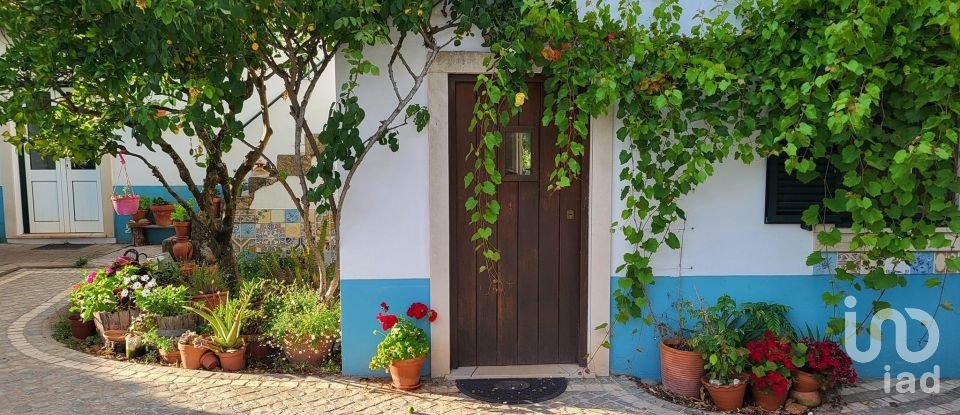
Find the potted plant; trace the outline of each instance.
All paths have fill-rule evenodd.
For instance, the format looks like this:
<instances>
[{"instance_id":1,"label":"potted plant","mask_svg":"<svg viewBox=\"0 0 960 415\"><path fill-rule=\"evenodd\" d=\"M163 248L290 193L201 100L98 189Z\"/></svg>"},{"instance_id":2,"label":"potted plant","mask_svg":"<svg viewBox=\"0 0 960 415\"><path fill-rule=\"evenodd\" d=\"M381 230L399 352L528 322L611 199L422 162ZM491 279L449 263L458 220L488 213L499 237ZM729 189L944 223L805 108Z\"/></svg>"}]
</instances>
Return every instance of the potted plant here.
<instances>
[{"instance_id":1,"label":"potted plant","mask_svg":"<svg viewBox=\"0 0 960 415\"><path fill-rule=\"evenodd\" d=\"M147 217L152 201L150 197L142 196L139 198L137 211L132 214L131 220L136 223L141 223L141 221L145 221L148 223Z\"/></svg>"},{"instance_id":2,"label":"potted plant","mask_svg":"<svg viewBox=\"0 0 960 415\"><path fill-rule=\"evenodd\" d=\"M159 226L168 226L172 225L171 216L174 210L174 206L161 197L153 199L150 210L153 215L155 224Z\"/></svg>"},{"instance_id":3,"label":"potted plant","mask_svg":"<svg viewBox=\"0 0 960 415\"><path fill-rule=\"evenodd\" d=\"M823 338L811 334L800 340L806 348L806 364L793 371L794 382L791 397L799 403L808 407L816 407L822 403L822 391L854 384L858 376L851 359L838 342L828 338Z\"/></svg>"},{"instance_id":4,"label":"potted plant","mask_svg":"<svg viewBox=\"0 0 960 415\"><path fill-rule=\"evenodd\" d=\"M180 336L177 343L177 347L180 354L180 359L184 368L191 369L198 369L201 367L200 360L206 351L207 353L206 341L203 337L192 331L188 330Z\"/></svg>"},{"instance_id":5,"label":"potted plant","mask_svg":"<svg viewBox=\"0 0 960 415\"><path fill-rule=\"evenodd\" d=\"M748 342L746 346L749 352L749 360L751 367L752 394L758 406L767 411L779 410L784 404L792 381L792 371L805 365L806 346L801 343L795 343L784 337L777 337L772 331L768 331L762 338Z\"/></svg>"},{"instance_id":6,"label":"potted plant","mask_svg":"<svg viewBox=\"0 0 960 415\"><path fill-rule=\"evenodd\" d=\"M340 335L340 308L339 303L328 304L320 301L314 291L308 288L295 288L286 292L278 309L272 319L267 325L265 332L275 343L279 344L287 360L296 364L319 365L326 359Z\"/></svg>"},{"instance_id":7,"label":"potted plant","mask_svg":"<svg viewBox=\"0 0 960 415\"><path fill-rule=\"evenodd\" d=\"M132 188L128 183L124 188L123 193L119 194L115 194L110 197L115 211L119 215L133 215L138 209L140 197L134 193L133 194Z\"/></svg>"},{"instance_id":8,"label":"potted plant","mask_svg":"<svg viewBox=\"0 0 960 415\"><path fill-rule=\"evenodd\" d=\"M180 360L180 353L177 347L177 343L174 338L161 335L157 330L151 330L143 335L143 343L157 350L157 354L160 360L166 363L177 365Z\"/></svg>"},{"instance_id":9,"label":"potted plant","mask_svg":"<svg viewBox=\"0 0 960 415\"><path fill-rule=\"evenodd\" d=\"M406 313L408 317L399 317L389 313L389 306L385 303L381 303L381 311L376 316L386 334L377 347L377 352L372 358L369 365L370 369L388 369L395 387L402 390L414 390L420 386L420 380L423 363L430 351L430 339L422 328L416 326L413 320L421 320L428 317L429 322L433 322L437 317L436 311L429 309L424 303L414 302L408 309Z\"/></svg>"},{"instance_id":10,"label":"potted plant","mask_svg":"<svg viewBox=\"0 0 960 415\"><path fill-rule=\"evenodd\" d=\"M214 265L196 266L190 273L185 274L185 281L188 285L189 291L192 295L192 301L196 304L201 303L211 309L215 309L221 304L225 303L229 298L229 292L227 288L226 276Z\"/></svg>"},{"instance_id":11,"label":"potted plant","mask_svg":"<svg viewBox=\"0 0 960 415\"><path fill-rule=\"evenodd\" d=\"M191 230L191 218L190 213L184 205L177 204L171 214L171 218L174 228L176 241L172 247L173 256L179 261L184 262L192 260L193 256L193 245L190 240Z\"/></svg>"},{"instance_id":12,"label":"potted plant","mask_svg":"<svg viewBox=\"0 0 960 415\"><path fill-rule=\"evenodd\" d=\"M140 313L132 307L133 303L130 297L132 291L130 285L131 276L141 271L140 266L128 265L115 272L114 267L106 267L90 273L79 284L75 285L70 295L70 311L78 314L82 322L93 321L97 331L106 337L107 331L112 331L110 341L116 342L118 337L122 337L121 331L125 333L134 318Z\"/></svg>"},{"instance_id":13,"label":"potted plant","mask_svg":"<svg viewBox=\"0 0 960 415\"><path fill-rule=\"evenodd\" d=\"M240 330L249 312L249 305L252 294L259 287L248 284L241 292L239 299L233 300L220 305L215 309L211 309L203 305L195 306L186 306L185 308L197 314L206 320L213 332L206 347L215 352L220 362L220 366L226 371L234 371L244 369L246 364L244 343L240 335Z\"/></svg>"},{"instance_id":14,"label":"potted plant","mask_svg":"<svg viewBox=\"0 0 960 415\"><path fill-rule=\"evenodd\" d=\"M678 300L672 304L672 308L677 312L677 325L672 327L662 323L656 326L661 338L659 346L660 356L661 378L664 388L673 393L687 397L696 398L700 397L701 379L705 373L704 369L705 363L701 354L693 350L689 342L690 330L687 325L691 323L698 324L696 320L699 316L693 312L693 304L687 300Z\"/></svg>"},{"instance_id":15,"label":"potted plant","mask_svg":"<svg viewBox=\"0 0 960 415\"><path fill-rule=\"evenodd\" d=\"M706 362L705 367L706 374L700 381L708 391L716 407L722 411L733 411L742 407L747 384L747 377L745 370L748 364L746 349L742 347L742 334L737 322L738 316L735 301L727 294L718 299L715 305L699 311L702 318L697 331L691 336L689 343L696 352L700 353Z\"/></svg>"},{"instance_id":16,"label":"potted plant","mask_svg":"<svg viewBox=\"0 0 960 415\"><path fill-rule=\"evenodd\" d=\"M78 340L84 340L95 333L96 333L96 328L92 320L87 321L83 321L79 313L72 313L67 316L72 337Z\"/></svg>"},{"instance_id":17,"label":"potted plant","mask_svg":"<svg viewBox=\"0 0 960 415\"><path fill-rule=\"evenodd\" d=\"M143 312L154 316L157 322L158 335L176 337L188 330L194 329L197 323L196 315L192 313L184 313L184 307L188 302L187 287L179 285L156 286L156 282L152 280L141 289L135 291L134 298L138 308Z\"/></svg>"}]
</instances>

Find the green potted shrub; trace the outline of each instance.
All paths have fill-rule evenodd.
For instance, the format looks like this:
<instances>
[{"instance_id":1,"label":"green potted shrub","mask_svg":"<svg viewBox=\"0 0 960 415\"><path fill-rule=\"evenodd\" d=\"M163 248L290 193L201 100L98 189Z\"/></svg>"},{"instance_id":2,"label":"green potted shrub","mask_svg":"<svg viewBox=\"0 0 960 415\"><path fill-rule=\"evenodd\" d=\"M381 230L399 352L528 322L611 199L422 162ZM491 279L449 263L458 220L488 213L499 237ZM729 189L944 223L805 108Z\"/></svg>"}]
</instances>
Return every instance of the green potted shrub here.
<instances>
[{"instance_id":1,"label":"green potted shrub","mask_svg":"<svg viewBox=\"0 0 960 415\"><path fill-rule=\"evenodd\" d=\"M177 365L180 360L180 354L177 345L177 341L172 337L160 335L157 330L151 330L143 335L142 339L144 344L157 350L157 354L160 360L166 363Z\"/></svg>"},{"instance_id":2,"label":"green potted shrub","mask_svg":"<svg viewBox=\"0 0 960 415\"><path fill-rule=\"evenodd\" d=\"M216 265L197 266L191 273L184 275L184 281L187 285L193 301L196 306L200 302L210 309L214 309L229 299L229 292L226 277L219 269Z\"/></svg>"},{"instance_id":3,"label":"green potted shrub","mask_svg":"<svg viewBox=\"0 0 960 415\"><path fill-rule=\"evenodd\" d=\"M694 312L693 304L689 301L681 299L673 303L672 307L676 313L676 323L672 326L665 323L658 324L656 327L661 339L659 346L661 374L661 380L664 388L673 393L686 397L699 398L705 362L700 353L694 351L689 342L691 331L690 327L698 324L699 315Z\"/></svg>"},{"instance_id":4,"label":"green potted shrub","mask_svg":"<svg viewBox=\"0 0 960 415\"><path fill-rule=\"evenodd\" d=\"M171 217L174 207L162 197L157 197L152 200L152 204L150 210L154 218L154 223L159 226L169 226L172 224Z\"/></svg>"},{"instance_id":5,"label":"green potted shrub","mask_svg":"<svg viewBox=\"0 0 960 415\"><path fill-rule=\"evenodd\" d=\"M704 358L706 375L701 378L701 383L708 391L716 407L722 411L733 411L742 407L746 390L747 382L746 368L748 364L747 357L748 351L743 347L742 332L738 323L738 312L736 302L727 294L718 299L715 305L698 311L702 317L696 331L689 340L690 346Z\"/></svg>"},{"instance_id":6,"label":"green potted shrub","mask_svg":"<svg viewBox=\"0 0 960 415\"><path fill-rule=\"evenodd\" d=\"M377 352L372 358L369 365L371 369L387 369L391 376L393 384L396 388L403 390L412 390L419 387L422 367L430 351L430 340L425 331L413 322L427 318L429 322L434 322L438 314L423 303L415 302L407 310L407 317L398 317L389 313L389 306L385 303L381 303L381 310L378 314L377 318L386 334L377 347Z\"/></svg>"},{"instance_id":7,"label":"green potted shrub","mask_svg":"<svg viewBox=\"0 0 960 415\"><path fill-rule=\"evenodd\" d=\"M279 344L288 361L298 364L319 365L325 360L340 337L340 303L328 304L320 301L312 289L303 287L301 288L292 288L283 295L282 300L272 319L267 325L265 332L275 343Z\"/></svg>"},{"instance_id":8,"label":"green potted shrub","mask_svg":"<svg viewBox=\"0 0 960 415\"><path fill-rule=\"evenodd\" d=\"M138 210L132 214L132 220L137 223L146 220L148 214L151 206L152 201L151 197L141 196L138 203ZM146 223L149 223L148 219Z\"/></svg>"},{"instance_id":9,"label":"green potted shrub","mask_svg":"<svg viewBox=\"0 0 960 415\"><path fill-rule=\"evenodd\" d=\"M173 224L177 239L189 239L191 231L191 218L190 213L184 205L176 204L170 217Z\"/></svg>"},{"instance_id":10,"label":"green potted shrub","mask_svg":"<svg viewBox=\"0 0 960 415\"><path fill-rule=\"evenodd\" d=\"M151 315L156 318L159 335L164 336L179 336L184 332L195 328L197 324L196 314L184 312L184 308L188 302L188 288L181 285L175 285L157 286L153 285L135 291L134 298L138 308L143 312Z\"/></svg>"},{"instance_id":11,"label":"green potted shrub","mask_svg":"<svg viewBox=\"0 0 960 415\"><path fill-rule=\"evenodd\" d=\"M259 287L252 285L247 285L241 292L239 298L219 305L216 309L211 309L203 305L195 306L185 306L186 309L194 312L207 321L213 333L210 338L207 347L215 353L219 359L221 368L226 371L234 371L243 369L246 365L244 344L240 334L240 330L250 312L249 307L251 296Z\"/></svg>"}]
</instances>

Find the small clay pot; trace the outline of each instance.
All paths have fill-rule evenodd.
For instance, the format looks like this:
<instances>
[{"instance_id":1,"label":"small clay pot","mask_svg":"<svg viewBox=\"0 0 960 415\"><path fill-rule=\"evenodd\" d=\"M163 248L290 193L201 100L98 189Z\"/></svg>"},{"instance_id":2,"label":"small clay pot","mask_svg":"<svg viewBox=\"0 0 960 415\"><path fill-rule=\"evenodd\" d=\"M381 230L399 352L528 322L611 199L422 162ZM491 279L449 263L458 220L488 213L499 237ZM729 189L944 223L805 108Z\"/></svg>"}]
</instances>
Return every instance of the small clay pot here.
<instances>
[{"instance_id":1,"label":"small clay pot","mask_svg":"<svg viewBox=\"0 0 960 415\"><path fill-rule=\"evenodd\" d=\"M166 353L158 352L160 358L163 362L175 365L175 367L179 363L181 359L181 355L179 350L173 350Z\"/></svg>"},{"instance_id":2,"label":"small clay pot","mask_svg":"<svg viewBox=\"0 0 960 415\"><path fill-rule=\"evenodd\" d=\"M241 349L224 352L217 352L216 355L219 360L221 368L225 371L235 371L244 369L246 367L245 352L245 347L239 348Z\"/></svg>"},{"instance_id":3,"label":"small clay pot","mask_svg":"<svg viewBox=\"0 0 960 415\"><path fill-rule=\"evenodd\" d=\"M714 385L710 383L706 376L700 379L702 384L707 390L714 404L720 411L733 411L742 408L747 385L746 376L742 377L737 385Z\"/></svg>"},{"instance_id":4,"label":"small clay pot","mask_svg":"<svg viewBox=\"0 0 960 415\"><path fill-rule=\"evenodd\" d=\"M175 233L175 237L179 240L182 239L189 239L191 232L191 221L173 221L173 225Z\"/></svg>"},{"instance_id":5,"label":"small clay pot","mask_svg":"<svg viewBox=\"0 0 960 415\"><path fill-rule=\"evenodd\" d=\"M192 242L188 239L183 237L178 236L172 247L172 253L175 259L180 262L185 262L189 261L193 258L194 250L194 246Z\"/></svg>"},{"instance_id":6,"label":"small clay pot","mask_svg":"<svg viewBox=\"0 0 960 415\"><path fill-rule=\"evenodd\" d=\"M125 343L126 341L127 330L113 329L115 330L104 330L102 335L106 341L114 343Z\"/></svg>"},{"instance_id":7,"label":"small clay pot","mask_svg":"<svg viewBox=\"0 0 960 415\"><path fill-rule=\"evenodd\" d=\"M149 212L149 210L139 210L132 214L132 220L137 223L139 223L147 218L147 216ZM146 222L149 223L149 221Z\"/></svg>"},{"instance_id":8,"label":"small clay pot","mask_svg":"<svg viewBox=\"0 0 960 415\"><path fill-rule=\"evenodd\" d=\"M752 387L752 395L757 406L767 411L776 411L783 407L786 401L787 396L787 392L780 394L770 391L763 391L754 384ZM789 385L787 389L789 391Z\"/></svg>"},{"instance_id":9,"label":"small clay pot","mask_svg":"<svg viewBox=\"0 0 960 415\"><path fill-rule=\"evenodd\" d=\"M76 340L84 340L96 332L96 328L93 320L83 322L79 315L71 315L67 317L70 326L71 334Z\"/></svg>"},{"instance_id":10,"label":"small clay pot","mask_svg":"<svg viewBox=\"0 0 960 415\"><path fill-rule=\"evenodd\" d=\"M266 359L275 350L259 335L243 335L244 341L246 345L246 356L248 360L257 361Z\"/></svg>"},{"instance_id":11,"label":"small clay pot","mask_svg":"<svg viewBox=\"0 0 960 415\"><path fill-rule=\"evenodd\" d=\"M392 362L389 366L389 370L394 387L407 391L416 389L421 386L421 372L426 356L421 356L415 358Z\"/></svg>"},{"instance_id":12,"label":"small clay pot","mask_svg":"<svg viewBox=\"0 0 960 415\"><path fill-rule=\"evenodd\" d=\"M155 224L159 226L169 226L172 224L171 215L175 207L171 204L166 205L155 205L151 206L150 210L153 215Z\"/></svg>"},{"instance_id":13,"label":"small clay pot","mask_svg":"<svg viewBox=\"0 0 960 415\"><path fill-rule=\"evenodd\" d=\"M822 395L821 391L802 392L795 390L791 390L789 395L795 402L808 408L813 408L818 406L822 404Z\"/></svg>"},{"instance_id":14,"label":"small clay pot","mask_svg":"<svg viewBox=\"0 0 960 415\"><path fill-rule=\"evenodd\" d=\"M212 370L220 366L220 362L216 354L211 351L206 351L200 358L200 366L207 370Z\"/></svg>"},{"instance_id":15,"label":"small clay pot","mask_svg":"<svg viewBox=\"0 0 960 415\"><path fill-rule=\"evenodd\" d=\"M207 352L207 349L195 347L187 344L178 344L178 350L180 355L180 359L183 363L183 367L187 369L199 369L201 365L200 361L202 356Z\"/></svg>"},{"instance_id":16,"label":"small clay pot","mask_svg":"<svg viewBox=\"0 0 960 415\"><path fill-rule=\"evenodd\" d=\"M816 376L808 372L800 370L795 370L793 373L794 380L793 381L793 390L801 392L809 392L818 391L821 389L821 385Z\"/></svg>"}]
</instances>

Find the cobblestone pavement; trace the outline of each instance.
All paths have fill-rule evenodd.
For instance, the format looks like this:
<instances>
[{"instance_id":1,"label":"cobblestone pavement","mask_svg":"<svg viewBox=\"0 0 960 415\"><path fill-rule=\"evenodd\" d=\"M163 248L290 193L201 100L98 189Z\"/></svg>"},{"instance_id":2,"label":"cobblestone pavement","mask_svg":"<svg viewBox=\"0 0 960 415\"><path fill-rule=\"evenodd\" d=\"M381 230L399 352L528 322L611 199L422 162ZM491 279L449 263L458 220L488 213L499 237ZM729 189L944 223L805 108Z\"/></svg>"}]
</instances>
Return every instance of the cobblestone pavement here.
<instances>
[{"instance_id":1,"label":"cobblestone pavement","mask_svg":"<svg viewBox=\"0 0 960 415\"><path fill-rule=\"evenodd\" d=\"M0 414L93 414L280 413L367 414L405 414L412 410L416 414L533 413L566 414L579 413L602 414L687 414L699 412L675 406L652 397L625 377L572 380L567 392L558 398L541 404L508 407L478 402L462 396L449 381L434 381L414 393L398 392L380 382L341 377L304 377L288 375L244 374L187 370L106 360L65 348L51 338L53 317L66 304L67 288L78 274L77 270L22 270L0 276ZM845 413L886 414L960 414L960 381L945 381L938 395L890 395L883 392L881 382L868 382L845 391Z\"/></svg>"}]
</instances>

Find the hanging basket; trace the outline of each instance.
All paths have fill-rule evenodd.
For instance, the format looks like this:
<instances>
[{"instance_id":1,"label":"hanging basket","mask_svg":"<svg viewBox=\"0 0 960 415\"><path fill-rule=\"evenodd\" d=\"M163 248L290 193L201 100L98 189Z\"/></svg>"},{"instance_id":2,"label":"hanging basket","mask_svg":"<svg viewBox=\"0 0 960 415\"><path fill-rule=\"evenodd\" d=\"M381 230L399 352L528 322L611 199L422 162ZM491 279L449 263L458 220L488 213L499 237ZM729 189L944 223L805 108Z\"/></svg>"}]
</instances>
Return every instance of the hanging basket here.
<instances>
[{"instance_id":1,"label":"hanging basket","mask_svg":"<svg viewBox=\"0 0 960 415\"><path fill-rule=\"evenodd\" d=\"M140 197L137 195L112 195L111 199L115 212L119 215L132 215L138 211Z\"/></svg>"},{"instance_id":2,"label":"hanging basket","mask_svg":"<svg viewBox=\"0 0 960 415\"><path fill-rule=\"evenodd\" d=\"M125 190L124 194L119 195L115 193L111 198L114 210L119 215L131 215L135 213L139 210L139 196L131 192L132 187L130 183L129 176L126 169L126 164L123 151L118 153L121 165L118 174L118 181L122 176L125 180Z\"/></svg>"}]
</instances>

